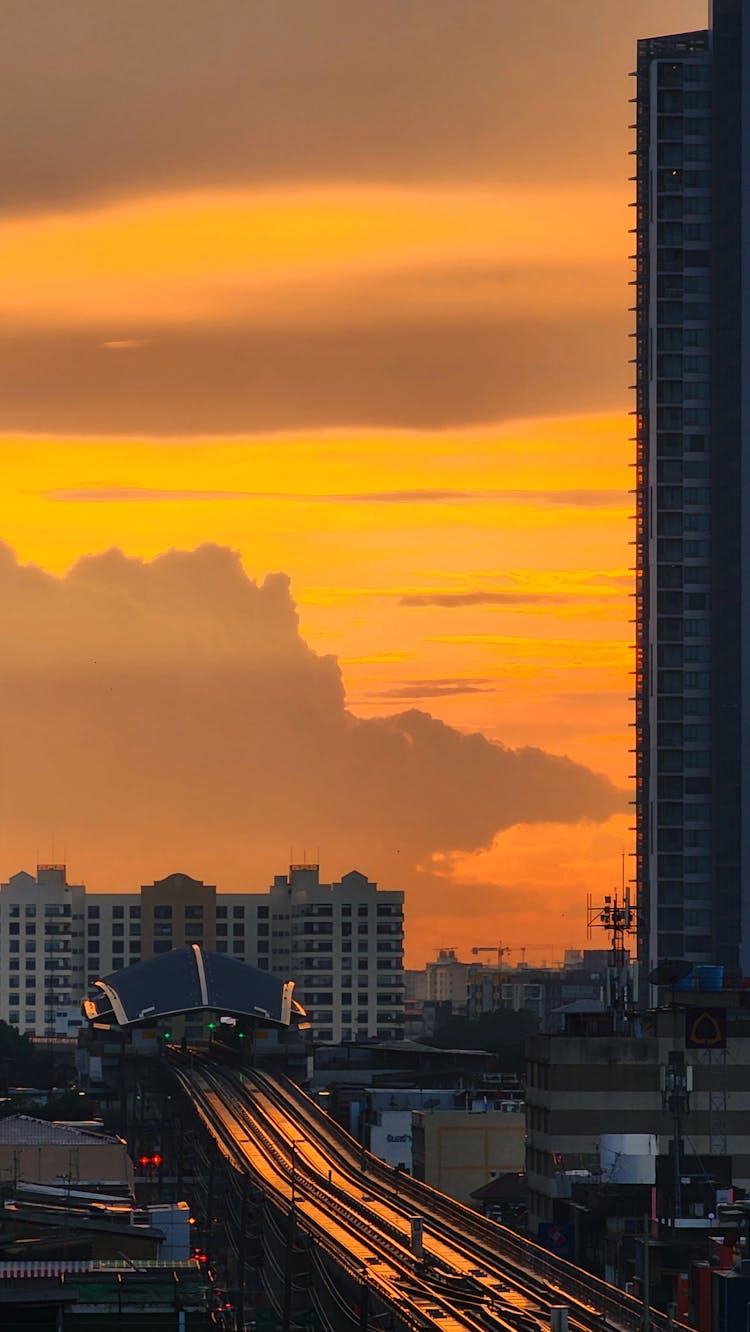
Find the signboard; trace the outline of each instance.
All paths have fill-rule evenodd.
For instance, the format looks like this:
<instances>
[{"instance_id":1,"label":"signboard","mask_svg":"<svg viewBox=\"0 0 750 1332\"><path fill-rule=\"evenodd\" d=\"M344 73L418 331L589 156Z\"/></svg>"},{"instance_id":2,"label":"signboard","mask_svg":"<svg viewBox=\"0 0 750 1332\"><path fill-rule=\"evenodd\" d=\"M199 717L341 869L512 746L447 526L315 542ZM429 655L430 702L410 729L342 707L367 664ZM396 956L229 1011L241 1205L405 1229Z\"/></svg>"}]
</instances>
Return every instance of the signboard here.
<instances>
[{"instance_id":1,"label":"signboard","mask_svg":"<svg viewBox=\"0 0 750 1332\"><path fill-rule=\"evenodd\" d=\"M726 1048L726 1010L722 1008L688 1008L686 1014L685 1045L687 1049L713 1049L722 1050Z\"/></svg>"},{"instance_id":2,"label":"signboard","mask_svg":"<svg viewBox=\"0 0 750 1332\"><path fill-rule=\"evenodd\" d=\"M550 1250L560 1257L572 1259L574 1255L574 1227L572 1222L540 1222L538 1229L538 1241L540 1245Z\"/></svg>"}]
</instances>

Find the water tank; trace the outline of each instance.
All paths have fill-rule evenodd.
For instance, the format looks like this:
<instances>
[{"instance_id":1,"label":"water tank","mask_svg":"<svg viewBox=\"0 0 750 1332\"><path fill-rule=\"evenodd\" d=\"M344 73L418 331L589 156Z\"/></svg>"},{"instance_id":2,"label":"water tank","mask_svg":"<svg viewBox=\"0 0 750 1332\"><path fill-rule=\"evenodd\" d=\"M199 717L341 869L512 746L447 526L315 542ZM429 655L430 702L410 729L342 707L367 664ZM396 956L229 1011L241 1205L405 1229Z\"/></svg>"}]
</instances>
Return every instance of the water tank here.
<instances>
[{"instance_id":1,"label":"water tank","mask_svg":"<svg viewBox=\"0 0 750 1332\"><path fill-rule=\"evenodd\" d=\"M724 975L724 967L720 965L702 965L694 967L695 983L696 989L707 991L719 991L723 989Z\"/></svg>"}]
</instances>

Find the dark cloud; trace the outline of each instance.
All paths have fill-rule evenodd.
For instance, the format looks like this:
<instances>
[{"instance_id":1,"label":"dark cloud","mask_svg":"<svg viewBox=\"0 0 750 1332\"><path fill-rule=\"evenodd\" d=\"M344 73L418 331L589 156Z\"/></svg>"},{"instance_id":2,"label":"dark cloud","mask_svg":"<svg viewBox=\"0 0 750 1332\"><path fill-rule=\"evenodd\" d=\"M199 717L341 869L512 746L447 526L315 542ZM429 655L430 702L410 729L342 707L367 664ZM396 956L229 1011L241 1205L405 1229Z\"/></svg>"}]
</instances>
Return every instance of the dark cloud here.
<instances>
[{"instance_id":1,"label":"dark cloud","mask_svg":"<svg viewBox=\"0 0 750 1332\"><path fill-rule=\"evenodd\" d=\"M497 681L486 679L460 679L415 680L409 684L380 692L373 696L383 700L412 700L467 695L492 692L497 691Z\"/></svg>"},{"instance_id":2,"label":"dark cloud","mask_svg":"<svg viewBox=\"0 0 750 1332\"><path fill-rule=\"evenodd\" d=\"M408 593L399 596L399 603L408 607L437 606L449 608L482 605L532 605L561 604L578 598L572 594L538 593L510 591L488 591Z\"/></svg>"},{"instance_id":3,"label":"dark cloud","mask_svg":"<svg viewBox=\"0 0 750 1332\"><path fill-rule=\"evenodd\" d=\"M504 0L314 0L126 0L4 0L0 71L0 177L4 207L46 207L98 195L278 180L498 180L620 178L625 173L628 136L625 108L637 34L677 30L705 23L705 0L629 0L537 0L533 5Z\"/></svg>"},{"instance_id":4,"label":"dark cloud","mask_svg":"<svg viewBox=\"0 0 750 1332\"><path fill-rule=\"evenodd\" d=\"M133 433L215 434L343 426L380 426L430 429L493 422L514 417L591 410L625 404L628 318L624 312L611 318L559 318L546 321L493 318L355 327L311 328L166 328L150 331L152 342L131 355L104 352L99 344L112 336L112 329L0 333L0 397L5 431L124 434ZM122 339L139 337L140 329L118 330Z\"/></svg>"},{"instance_id":5,"label":"dark cloud","mask_svg":"<svg viewBox=\"0 0 750 1332\"><path fill-rule=\"evenodd\" d=\"M436 504L496 501L510 501L534 504L550 504L574 507L608 507L622 503L626 492L615 490L569 490L549 491L490 489L469 491L452 489L345 492L318 494L299 492L277 492L157 488L126 486L103 486L55 489L43 492L49 499L60 502L82 503L271 500L285 500L310 503L395 504ZM518 594L477 593L447 594L448 600L441 600L442 594L402 598L403 604L489 604L517 599ZM559 600L564 599L553 595L545 600Z\"/></svg>"},{"instance_id":6,"label":"dark cloud","mask_svg":"<svg viewBox=\"0 0 750 1332\"><path fill-rule=\"evenodd\" d=\"M405 875L434 850L470 849L489 844L497 831L519 822L599 820L624 807L624 793L582 765L534 748L511 749L453 729L418 709L363 721L347 711L337 660L315 654L301 638L287 578L277 573L259 585L246 578L237 555L219 546L166 554L147 564L112 552L81 560L62 580L18 564L7 547L0 548L0 609L4 630L0 669L0 732L3 737L3 820L0 847L10 869L52 833L85 860L89 881L110 888L140 882L179 863L227 888L257 886L286 856L290 843L326 846L326 855L342 863L366 863L368 871L379 875L388 848L398 848Z\"/></svg>"}]
</instances>

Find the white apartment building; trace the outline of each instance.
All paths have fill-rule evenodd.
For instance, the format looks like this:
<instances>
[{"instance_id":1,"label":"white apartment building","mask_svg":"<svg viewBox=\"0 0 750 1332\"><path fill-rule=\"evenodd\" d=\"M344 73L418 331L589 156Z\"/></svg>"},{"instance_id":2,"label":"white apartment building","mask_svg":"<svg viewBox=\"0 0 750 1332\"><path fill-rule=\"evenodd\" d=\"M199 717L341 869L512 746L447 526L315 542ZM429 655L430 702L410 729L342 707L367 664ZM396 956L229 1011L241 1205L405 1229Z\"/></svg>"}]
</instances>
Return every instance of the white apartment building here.
<instances>
[{"instance_id":1,"label":"white apartment building","mask_svg":"<svg viewBox=\"0 0 750 1332\"><path fill-rule=\"evenodd\" d=\"M338 882L321 883L317 864L291 865L288 875L277 875L270 889L271 970L276 974L293 976L297 985L295 995L310 1013L314 1040L337 1042L359 1039L400 1039L403 1034L404 990L403 955L403 892L380 890L359 871L351 871Z\"/></svg>"},{"instance_id":2,"label":"white apartment building","mask_svg":"<svg viewBox=\"0 0 750 1332\"><path fill-rule=\"evenodd\" d=\"M38 1034L56 1035L58 1013L75 1005L86 989L86 964L84 931L85 887L67 883L65 865L46 864L37 866L37 877L21 870L0 886L0 1018L20 1030Z\"/></svg>"},{"instance_id":3,"label":"white apartment building","mask_svg":"<svg viewBox=\"0 0 750 1332\"><path fill-rule=\"evenodd\" d=\"M95 980L148 957L192 941L297 982L296 996L310 1012L315 1040L334 1041L371 1038L398 1039L403 1035L404 991L403 954L403 893L382 891L355 870L336 883L321 884L317 865L291 866L288 875L278 875L267 893L217 893L214 887L175 873L131 893L90 893L81 885L68 885L64 865L41 865L35 877L22 871L0 886L0 1019L37 1036L74 1034L80 1000Z\"/></svg>"}]
</instances>

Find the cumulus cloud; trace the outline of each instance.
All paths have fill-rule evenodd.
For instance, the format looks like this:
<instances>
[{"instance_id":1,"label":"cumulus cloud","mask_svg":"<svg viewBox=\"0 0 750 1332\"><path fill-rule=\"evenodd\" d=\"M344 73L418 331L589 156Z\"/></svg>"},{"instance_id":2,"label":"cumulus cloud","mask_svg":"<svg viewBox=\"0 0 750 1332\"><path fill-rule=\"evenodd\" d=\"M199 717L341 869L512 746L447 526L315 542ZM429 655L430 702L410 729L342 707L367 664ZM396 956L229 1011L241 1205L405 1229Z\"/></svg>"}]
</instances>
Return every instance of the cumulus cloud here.
<instances>
[{"instance_id":1,"label":"cumulus cloud","mask_svg":"<svg viewBox=\"0 0 750 1332\"><path fill-rule=\"evenodd\" d=\"M191 553L169 552L146 564L115 551L81 560L61 579L18 564L9 548L0 546L0 604L5 632L0 664L0 714L5 780L0 848L8 872L27 862L52 834L74 852L93 887L123 888L179 866L228 888L256 888L286 861L290 846L320 846L337 868L356 863L387 880L397 863L406 888L418 862L438 851L472 850L489 844L498 831L520 822L602 820L623 807L624 796L608 780L569 760L534 748L510 749L476 734L463 734L417 709L365 720L348 712L338 662L313 652L301 637L287 576L274 574L255 584L245 573L236 553L207 545Z\"/></svg>"}]
</instances>

